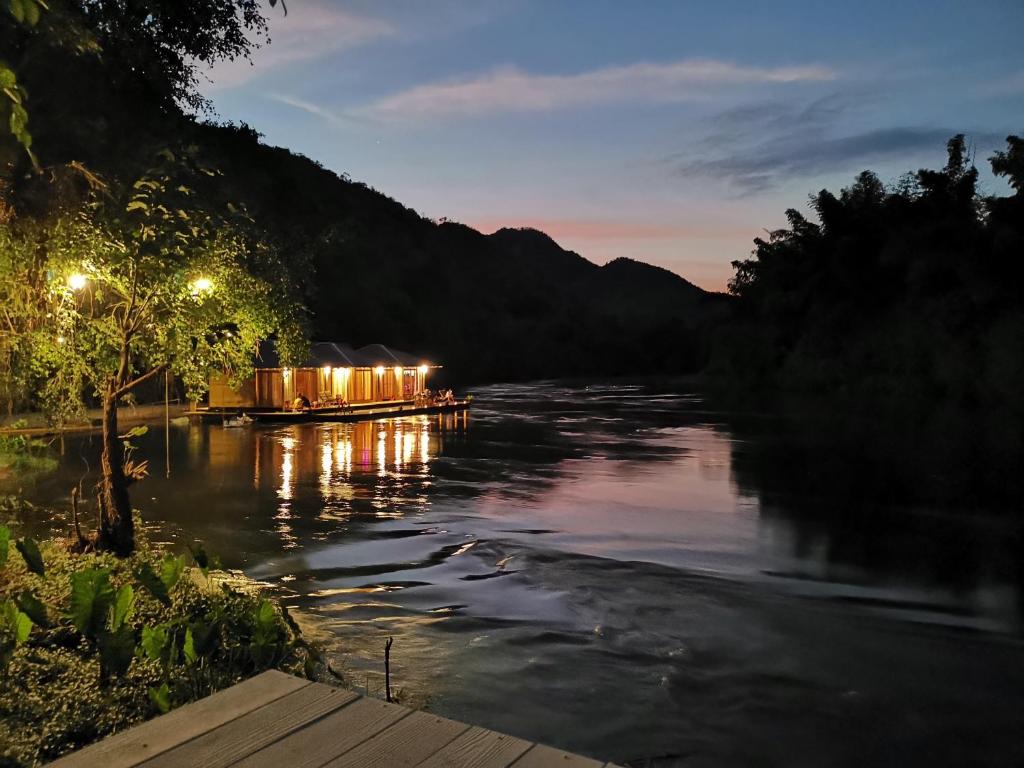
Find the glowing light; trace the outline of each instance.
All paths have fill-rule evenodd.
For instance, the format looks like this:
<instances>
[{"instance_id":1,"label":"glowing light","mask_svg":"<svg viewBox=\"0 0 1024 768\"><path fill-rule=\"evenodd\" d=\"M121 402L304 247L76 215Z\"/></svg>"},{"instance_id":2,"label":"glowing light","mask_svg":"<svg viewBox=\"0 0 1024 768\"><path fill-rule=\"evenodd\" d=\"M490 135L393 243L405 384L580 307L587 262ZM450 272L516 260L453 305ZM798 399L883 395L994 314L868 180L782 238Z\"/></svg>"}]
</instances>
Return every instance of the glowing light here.
<instances>
[{"instance_id":1,"label":"glowing light","mask_svg":"<svg viewBox=\"0 0 1024 768\"><path fill-rule=\"evenodd\" d=\"M291 369L287 368L284 368L282 372L284 378L289 378L291 374Z\"/></svg>"},{"instance_id":2,"label":"glowing light","mask_svg":"<svg viewBox=\"0 0 1024 768\"><path fill-rule=\"evenodd\" d=\"M323 367L323 372L325 376L329 376L331 372L331 366L327 365Z\"/></svg>"},{"instance_id":3,"label":"glowing light","mask_svg":"<svg viewBox=\"0 0 1024 768\"><path fill-rule=\"evenodd\" d=\"M84 288L87 283L87 277L80 273L73 273L68 278L68 284L71 289L76 291Z\"/></svg>"},{"instance_id":4,"label":"glowing light","mask_svg":"<svg viewBox=\"0 0 1024 768\"><path fill-rule=\"evenodd\" d=\"M428 374L429 366L425 364L421 364L418 368L418 372L424 375Z\"/></svg>"},{"instance_id":5,"label":"glowing light","mask_svg":"<svg viewBox=\"0 0 1024 768\"><path fill-rule=\"evenodd\" d=\"M191 288L193 295L198 295L211 292L213 288L213 283L209 278L201 277L194 280L191 284Z\"/></svg>"},{"instance_id":6,"label":"glowing light","mask_svg":"<svg viewBox=\"0 0 1024 768\"><path fill-rule=\"evenodd\" d=\"M394 369L396 376L401 376L403 373L403 368L400 366L395 366Z\"/></svg>"},{"instance_id":7,"label":"glowing light","mask_svg":"<svg viewBox=\"0 0 1024 768\"><path fill-rule=\"evenodd\" d=\"M383 374L385 370L384 366L376 366L374 370L375 373L379 376L383 375Z\"/></svg>"}]
</instances>

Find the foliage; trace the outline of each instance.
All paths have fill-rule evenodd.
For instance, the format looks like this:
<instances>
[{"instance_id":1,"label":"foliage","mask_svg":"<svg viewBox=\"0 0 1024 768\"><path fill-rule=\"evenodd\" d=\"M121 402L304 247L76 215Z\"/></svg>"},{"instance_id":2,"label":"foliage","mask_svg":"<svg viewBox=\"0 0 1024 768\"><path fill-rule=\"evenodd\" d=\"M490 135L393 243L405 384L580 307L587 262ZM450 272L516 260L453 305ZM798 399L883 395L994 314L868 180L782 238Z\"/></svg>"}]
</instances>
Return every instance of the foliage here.
<instances>
[{"instance_id":1,"label":"foliage","mask_svg":"<svg viewBox=\"0 0 1024 768\"><path fill-rule=\"evenodd\" d=\"M260 594L231 585L216 573L186 565L185 559L143 541L132 557L120 559L107 555L71 555L62 542L46 541L37 547L42 575L25 558L9 557L0 566L0 716L6 727L0 734L0 765L30 765L55 758L130 725L271 668L316 674L320 654L304 642L294 622ZM0 525L0 545L10 537L10 530Z\"/></svg>"},{"instance_id":2,"label":"foliage","mask_svg":"<svg viewBox=\"0 0 1024 768\"><path fill-rule=\"evenodd\" d=\"M27 472L49 470L56 467L57 461L51 454L50 441L16 431L26 426L25 420L18 420L9 425L10 432L0 434L0 478L4 471L13 471L22 475Z\"/></svg>"},{"instance_id":3,"label":"foliage","mask_svg":"<svg viewBox=\"0 0 1024 768\"><path fill-rule=\"evenodd\" d=\"M24 89L18 82L16 72L6 63L0 60L0 92L6 98L0 102L0 117L7 126L14 140L22 146L35 165L37 161L31 151L32 137L28 130L28 113L25 107L26 93ZM39 22L41 11L49 8L43 0L6 0L5 5L10 16L18 23L33 27Z\"/></svg>"},{"instance_id":4,"label":"foliage","mask_svg":"<svg viewBox=\"0 0 1024 768\"><path fill-rule=\"evenodd\" d=\"M242 215L215 216L193 203L194 188L186 185L213 171L164 150L159 164L130 185L95 195L87 208L32 229L36 243L44 243L49 256L45 266L49 277L43 289L47 311L27 334L33 372L46 373L41 402L58 418L79 408L83 394L101 395L112 384L119 397L128 393L138 382L169 366L183 382L191 398L202 396L211 369L228 369L236 378L249 375L257 342L298 318L298 308L287 292L288 282L269 247L252 235Z\"/></svg>"},{"instance_id":5,"label":"foliage","mask_svg":"<svg viewBox=\"0 0 1024 768\"><path fill-rule=\"evenodd\" d=\"M1008 150L991 158L994 173L1006 176L1016 195L982 199L976 189L977 171L970 162L963 135L948 143L948 162L942 170L921 170L888 189L870 172L861 173L852 185L836 195L824 190L810 200L819 221L810 221L795 209L787 212L789 226L758 240L752 258L736 262L730 290L737 298L737 321L728 328L712 369L723 377L756 385L808 391L895 395L910 401L948 399L965 403L1002 403L1022 416L1019 393L1024 385L1024 263L1024 178L1021 138L1008 137Z\"/></svg>"}]
</instances>

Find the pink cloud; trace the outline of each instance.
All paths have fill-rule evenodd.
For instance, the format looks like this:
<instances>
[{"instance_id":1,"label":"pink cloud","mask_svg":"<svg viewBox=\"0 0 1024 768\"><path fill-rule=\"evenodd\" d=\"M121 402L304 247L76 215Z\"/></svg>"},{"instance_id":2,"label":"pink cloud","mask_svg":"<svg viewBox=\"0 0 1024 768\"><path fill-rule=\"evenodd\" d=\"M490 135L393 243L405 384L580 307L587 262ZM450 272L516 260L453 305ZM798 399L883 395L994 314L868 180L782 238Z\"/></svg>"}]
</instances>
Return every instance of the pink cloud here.
<instances>
[{"instance_id":1,"label":"pink cloud","mask_svg":"<svg viewBox=\"0 0 1024 768\"><path fill-rule=\"evenodd\" d=\"M269 14L270 43L255 51L252 62L241 60L219 63L208 72L213 88L228 88L242 85L260 76L297 62L310 60L370 43L396 34L395 28L384 20L359 15L343 10L328 2L290 3L287 17L273 11Z\"/></svg>"},{"instance_id":2,"label":"pink cloud","mask_svg":"<svg viewBox=\"0 0 1024 768\"><path fill-rule=\"evenodd\" d=\"M508 217L481 217L464 222L483 232L492 232L503 227L526 227L540 230L550 235L553 239L624 242L638 240L715 239L743 237L753 237L750 229L711 224L669 224L632 220L528 217L524 219L516 219Z\"/></svg>"},{"instance_id":3,"label":"pink cloud","mask_svg":"<svg viewBox=\"0 0 1024 768\"><path fill-rule=\"evenodd\" d=\"M714 88L739 85L785 83L832 80L838 76L833 69L816 65L773 67L755 67L708 59L688 59L669 63L642 63L602 68L570 75L551 75L527 73L514 68L504 68L485 74L456 80L420 85L384 98L365 108L368 113L381 119L517 111L535 112L582 105L649 102L653 103L691 100L711 94Z\"/></svg>"}]
</instances>

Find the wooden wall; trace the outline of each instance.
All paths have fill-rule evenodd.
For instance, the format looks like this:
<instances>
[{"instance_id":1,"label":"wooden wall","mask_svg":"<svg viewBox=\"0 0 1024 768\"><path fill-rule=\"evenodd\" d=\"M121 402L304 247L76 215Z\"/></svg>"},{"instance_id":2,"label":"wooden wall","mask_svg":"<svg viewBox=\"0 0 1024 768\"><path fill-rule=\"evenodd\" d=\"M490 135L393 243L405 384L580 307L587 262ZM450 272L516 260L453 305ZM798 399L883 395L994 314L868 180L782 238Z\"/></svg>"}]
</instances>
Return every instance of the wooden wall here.
<instances>
[{"instance_id":1,"label":"wooden wall","mask_svg":"<svg viewBox=\"0 0 1024 768\"><path fill-rule=\"evenodd\" d=\"M211 407L223 407L227 408L240 407L251 407L255 402L255 388L253 379L243 383L239 390L234 390L228 383L227 377L220 375L211 376L208 401Z\"/></svg>"}]
</instances>

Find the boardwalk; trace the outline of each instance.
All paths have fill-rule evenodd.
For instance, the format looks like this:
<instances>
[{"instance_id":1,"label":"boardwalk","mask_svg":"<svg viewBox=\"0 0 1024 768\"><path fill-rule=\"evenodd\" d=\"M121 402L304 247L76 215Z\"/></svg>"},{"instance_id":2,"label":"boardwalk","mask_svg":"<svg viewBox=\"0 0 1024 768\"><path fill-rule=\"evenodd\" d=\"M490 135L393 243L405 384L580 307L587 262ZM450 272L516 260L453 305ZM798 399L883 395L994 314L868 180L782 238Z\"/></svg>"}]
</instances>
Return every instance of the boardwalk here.
<instances>
[{"instance_id":1,"label":"boardwalk","mask_svg":"<svg viewBox=\"0 0 1024 768\"><path fill-rule=\"evenodd\" d=\"M524 740L356 694L351 692L271 671L115 735L50 764L56 768L208 767L287 768L399 767L452 768L601 768L607 764Z\"/></svg>"}]
</instances>

